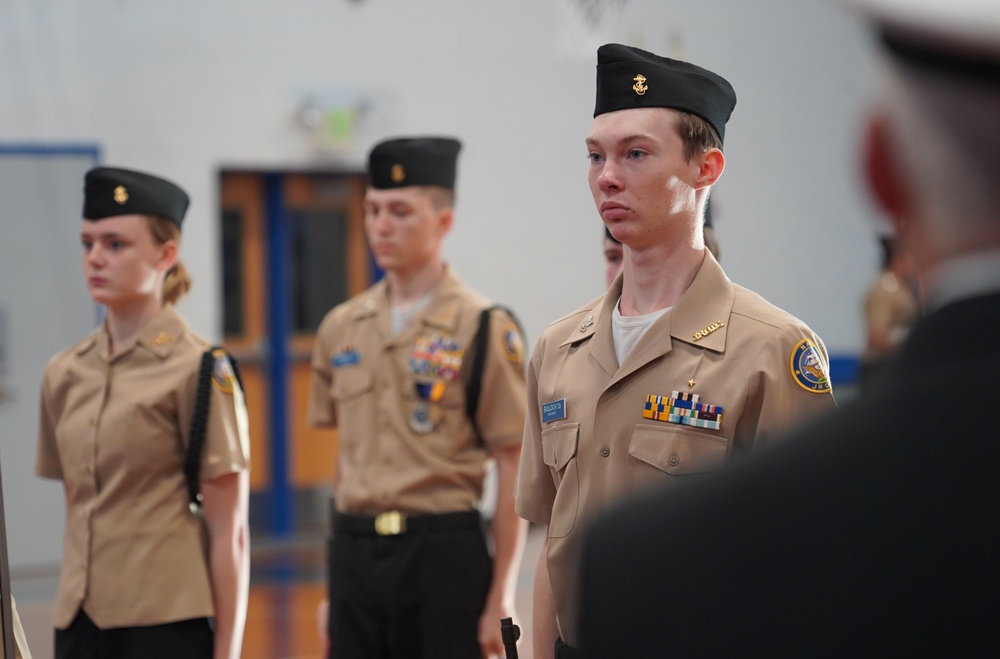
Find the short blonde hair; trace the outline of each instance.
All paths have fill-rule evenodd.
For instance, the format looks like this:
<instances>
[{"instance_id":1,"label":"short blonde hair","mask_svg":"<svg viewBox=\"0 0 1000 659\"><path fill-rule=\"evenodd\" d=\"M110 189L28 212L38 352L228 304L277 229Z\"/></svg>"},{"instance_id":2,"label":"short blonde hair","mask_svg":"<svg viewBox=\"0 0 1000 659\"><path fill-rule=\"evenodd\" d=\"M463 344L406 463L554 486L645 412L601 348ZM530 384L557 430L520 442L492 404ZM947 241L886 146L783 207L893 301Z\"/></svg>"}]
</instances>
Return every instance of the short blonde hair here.
<instances>
[{"instance_id":1,"label":"short blonde hair","mask_svg":"<svg viewBox=\"0 0 1000 659\"><path fill-rule=\"evenodd\" d=\"M714 128L706 121L696 115L678 111L677 115L676 128L683 142L685 159L689 162L697 155L713 148L722 150L723 143Z\"/></svg>"}]
</instances>

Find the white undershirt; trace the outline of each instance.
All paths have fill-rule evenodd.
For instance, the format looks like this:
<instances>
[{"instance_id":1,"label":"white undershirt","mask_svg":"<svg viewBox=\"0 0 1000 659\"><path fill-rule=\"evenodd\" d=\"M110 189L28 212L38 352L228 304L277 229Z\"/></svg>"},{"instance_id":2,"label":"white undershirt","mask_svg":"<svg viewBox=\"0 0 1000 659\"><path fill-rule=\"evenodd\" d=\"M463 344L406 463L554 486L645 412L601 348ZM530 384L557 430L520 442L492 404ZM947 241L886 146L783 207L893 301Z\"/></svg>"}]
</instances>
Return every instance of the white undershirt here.
<instances>
[{"instance_id":1,"label":"white undershirt","mask_svg":"<svg viewBox=\"0 0 1000 659\"><path fill-rule=\"evenodd\" d=\"M394 336L402 333L414 318L428 306L435 295L435 291L408 305L392 306L390 309L391 328Z\"/></svg>"},{"instance_id":2,"label":"white undershirt","mask_svg":"<svg viewBox=\"0 0 1000 659\"><path fill-rule=\"evenodd\" d=\"M612 319L612 335L619 366L623 364L632 351L652 325L664 315L671 307L665 308L645 315L628 317L622 316L619 310L620 298L614 307Z\"/></svg>"}]
</instances>

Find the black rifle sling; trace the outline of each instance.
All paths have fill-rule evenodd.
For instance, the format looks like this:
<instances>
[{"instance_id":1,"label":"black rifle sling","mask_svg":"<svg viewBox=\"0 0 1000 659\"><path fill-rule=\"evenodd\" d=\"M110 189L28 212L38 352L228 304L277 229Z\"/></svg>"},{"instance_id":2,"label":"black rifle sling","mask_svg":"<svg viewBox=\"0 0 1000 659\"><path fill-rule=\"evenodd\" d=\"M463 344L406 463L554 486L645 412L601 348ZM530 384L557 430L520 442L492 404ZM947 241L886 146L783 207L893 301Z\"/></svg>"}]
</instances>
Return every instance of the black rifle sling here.
<instances>
[{"instance_id":1,"label":"black rifle sling","mask_svg":"<svg viewBox=\"0 0 1000 659\"><path fill-rule=\"evenodd\" d=\"M474 340L475 350L469 378L466 388L466 413L476 435L482 444L483 440L476 416L481 392L483 375L489 343L489 329L492 310L500 310L506 313L515 324L523 338L523 330L518 320L511 310L501 305L495 305L487 308L481 312L479 324Z\"/></svg>"},{"instance_id":2,"label":"black rifle sling","mask_svg":"<svg viewBox=\"0 0 1000 659\"><path fill-rule=\"evenodd\" d=\"M184 463L184 471L189 497L189 507L192 513L200 513L202 497L200 490L200 464L209 412L212 375L216 358L215 352L223 348L214 345L203 353L198 374L195 404ZM229 359L235 378L241 389L243 385L235 360L229 355Z\"/></svg>"}]
</instances>

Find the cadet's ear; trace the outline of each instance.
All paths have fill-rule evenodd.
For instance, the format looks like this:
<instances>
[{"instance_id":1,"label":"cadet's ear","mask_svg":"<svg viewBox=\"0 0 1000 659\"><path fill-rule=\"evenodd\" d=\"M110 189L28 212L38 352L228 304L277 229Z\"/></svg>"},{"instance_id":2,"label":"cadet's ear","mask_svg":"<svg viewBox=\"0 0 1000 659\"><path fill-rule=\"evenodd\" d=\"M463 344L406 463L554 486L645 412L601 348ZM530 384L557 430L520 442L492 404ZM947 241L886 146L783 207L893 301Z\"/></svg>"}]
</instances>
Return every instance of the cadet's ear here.
<instances>
[{"instance_id":1,"label":"cadet's ear","mask_svg":"<svg viewBox=\"0 0 1000 659\"><path fill-rule=\"evenodd\" d=\"M160 245L160 257L158 261L158 268L164 272L168 271L177 262L179 254L179 246L176 240L171 239Z\"/></svg>"},{"instance_id":2,"label":"cadet's ear","mask_svg":"<svg viewBox=\"0 0 1000 659\"><path fill-rule=\"evenodd\" d=\"M890 141L885 116L875 115L869 119L865 134L864 153L864 166L867 182L880 207L897 223L905 220L906 202L905 190L900 179L899 166Z\"/></svg>"},{"instance_id":3,"label":"cadet's ear","mask_svg":"<svg viewBox=\"0 0 1000 659\"><path fill-rule=\"evenodd\" d=\"M714 185L721 176L725 167L725 157L721 150L715 148L711 148L700 156L700 161L696 186L698 188L708 187Z\"/></svg>"},{"instance_id":4,"label":"cadet's ear","mask_svg":"<svg viewBox=\"0 0 1000 659\"><path fill-rule=\"evenodd\" d=\"M439 227L441 232L441 236L445 236L449 233L452 227L454 218L454 212L452 207L449 206L439 211Z\"/></svg>"}]
</instances>

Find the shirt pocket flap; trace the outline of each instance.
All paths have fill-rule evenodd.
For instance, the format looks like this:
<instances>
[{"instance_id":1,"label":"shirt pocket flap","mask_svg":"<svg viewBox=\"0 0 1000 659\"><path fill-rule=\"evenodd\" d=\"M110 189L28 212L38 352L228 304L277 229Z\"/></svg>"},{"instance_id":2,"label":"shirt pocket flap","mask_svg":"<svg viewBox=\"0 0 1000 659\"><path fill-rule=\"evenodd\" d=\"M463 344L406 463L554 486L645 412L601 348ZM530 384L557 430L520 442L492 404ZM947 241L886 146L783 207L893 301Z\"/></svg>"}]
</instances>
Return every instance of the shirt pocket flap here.
<instances>
[{"instance_id":1,"label":"shirt pocket flap","mask_svg":"<svg viewBox=\"0 0 1000 659\"><path fill-rule=\"evenodd\" d=\"M558 471L563 469L571 459L575 457L578 445L579 423L569 423L543 429L542 436L543 460L550 467Z\"/></svg>"},{"instance_id":2,"label":"shirt pocket flap","mask_svg":"<svg viewBox=\"0 0 1000 659\"><path fill-rule=\"evenodd\" d=\"M374 374L366 369L355 367L344 367L335 370L331 391L331 395L337 402L345 402L371 390L374 385Z\"/></svg>"},{"instance_id":3,"label":"shirt pocket flap","mask_svg":"<svg viewBox=\"0 0 1000 659\"><path fill-rule=\"evenodd\" d=\"M629 450L630 455L667 473L675 475L712 471L723 466L727 455L728 441L725 437L717 437L694 430L680 427L663 428L637 424L633 430Z\"/></svg>"}]
</instances>

